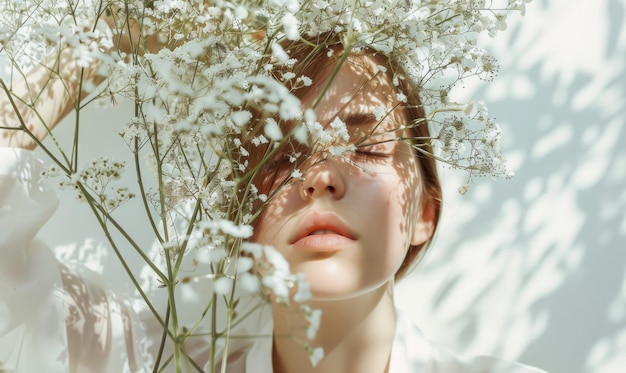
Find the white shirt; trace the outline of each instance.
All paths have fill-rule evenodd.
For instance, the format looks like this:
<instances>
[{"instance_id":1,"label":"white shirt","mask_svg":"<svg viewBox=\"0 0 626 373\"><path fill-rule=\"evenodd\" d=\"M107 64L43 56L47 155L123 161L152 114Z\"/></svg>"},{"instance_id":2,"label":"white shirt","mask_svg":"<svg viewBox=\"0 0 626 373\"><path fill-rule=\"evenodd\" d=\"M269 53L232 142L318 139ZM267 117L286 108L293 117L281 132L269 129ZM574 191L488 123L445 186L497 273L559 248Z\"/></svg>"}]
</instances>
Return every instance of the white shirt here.
<instances>
[{"instance_id":1,"label":"white shirt","mask_svg":"<svg viewBox=\"0 0 626 373\"><path fill-rule=\"evenodd\" d=\"M509 362L485 356L463 358L444 347L428 340L407 316L397 311L396 330L391 352L389 369L389 373L542 373L542 370L516 363ZM245 354L231 361L228 366L228 373L272 373L272 338L261 338L254 341ZM273 327L271 317L267 317L267 321L258 335L271 335Z\"/></svg>"},{"instance_id":2,"label":"white shirt","mask_svg":"<svg viewBox=\"0 0 626 373\"><path fill-rule=\"evenodd\" d=\"M59 263L46 245L35 238L39 229L50 218L58 204L57 196L40 178L41 164L30 151L0 147L0 371L25 373L42 372L52 373L79 372L152 372L155 348L161 332L146 315L131 306L128 300L109 290L101 278L85 269L70 269ZM445 348L431 342L406 317L399 315L391 354L390 373L541 373L538 369L485 357L463 359ZM266 338L231 344L228 373L272 373L272 338ZM208 344L205 340L198 339L191 348L191 354L201 366L206 363ZM274 328L268 313L259 317L260 334L269 336Z\"/></svg>"}]
</instances>

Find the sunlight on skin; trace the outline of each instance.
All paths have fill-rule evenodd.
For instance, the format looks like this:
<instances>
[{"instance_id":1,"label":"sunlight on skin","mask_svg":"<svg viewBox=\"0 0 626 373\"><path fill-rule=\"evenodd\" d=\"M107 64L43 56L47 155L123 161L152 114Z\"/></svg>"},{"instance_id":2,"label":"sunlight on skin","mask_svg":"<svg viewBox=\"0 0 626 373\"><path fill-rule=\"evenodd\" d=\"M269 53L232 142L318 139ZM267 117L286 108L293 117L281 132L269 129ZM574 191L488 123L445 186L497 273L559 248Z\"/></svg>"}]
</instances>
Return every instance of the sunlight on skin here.
<instances>
[{"instance_id":1,"label":"sunlight on skin","mask_svg":"<svg viewBox=\"0 0 626 373\"><path fill-rule=\"evenodd\" d=\"M409 144L395 140L358 148L353 152L320 160L326 149L321 149L302 165L303 180L295 180L283 186L267 208L256 229L258 242L272 245L285 256L293 272L303 272L310 283L313 300L310 307L323 310L321 328L311 344L323 347L326 356L317 368L322 372L341 367L359 370L354 364L361 360L361 370L384 365L386 353L391 343L394 327L393 293L394 275L402 263L409 245L418 245L430 237L433 229L420 228L425 224L419 212L421 185L416 157ZM326 126L337 116L348 124L354 142L358 143L363 134L381 133L364 141L365 144L398 136L398 123L408 123L407 113L398 107L380 124L372 116L373 108L384 107L388 110L399 105L394 89L387 74L375 74L378 61L371 57L356 57L347 61L316 109L317 121ZM297 332L301 321L293 319L293 313L280 305L273 305L275 336L296 334L292 338L304 338ZM275 338L275 362L292 368L294 363L304 369L297 361L302 361L304 351L285 338ZM306 233L307 225L316 224L315 220L331 222L344 231L344 235L329 234L298 236ZM309 107L320 92L312 89L302 99L303 107ZM371 119L360 122L350 118ZM340 247L329 252L328 247ZM349 362L344 356L353 356Z\"/></svg>"},{"instance_id":2,"label":"sunlight on skin","mask_svg":"<svg viewBox=\"0 0 626 373\"><path fill-rule=\"evenodd\" d=\"M0 95L7 95L7 90L12 96L12 101L21 115L18 116L10 102L0 109L0 121L9 128L21 127L22 123L32 132L32 138L26 131L8 129L0 129L0 146L18 147L33 150L38 145L33 136L41 142L57 124L78 106L78 102L86 98L92 92L87 87L96 87L105 80L105 76L98 72L99 64L95 63L83 69L78 63L70 47L59 50L50 51L41 63L21 72L0 68L0 78L3 82L0 86ZM135 20L130 20L130 26L117 31L113 27L114 20L110 17L103 16L103 20L113 29L113 49L127 54L134 49L138 50L139 55L144 55L143 47L131 45L131 40L138 40L139 26ZM146 48L153 52L165 47L176 47L175 42L165 45L158 41L157 35L151 35L145 39ZM79 85L82 73L82 82L90 82L84 86ZM28 76L28 82L25 81L22 73ZM47 96L37 96L44 91ZM0 61L7 57L3 54Z\"/></svg>"},{"instance_id":3,"label":"sunlight on skin","mask_svg":"<svg viewBox=\"0 0 626 373\"><path fill-rule=\"evenodd\" d=\"M21 116L17 116L12 106L7 102L4 107L0 107L0 121L8 127L20 127L22 121L35 137L41 140L55 127L59 120L67 115L79 99L79 84L65 84L64 80L75 82L79 81L80 71L70 49L65 49L59 55L57 64L55 55L49 56L46 62L30 71L28 77L30 82L26 83L23 79L16 77L14 82L2 82L11 93L14 102ZM25 131L18 130L0 129L0 146L9 146L33 149L38 145ZM86 69L85 74L85 80L93 79L97 83L104 78L96 76L95 69ZM46 86L46 96L36 96L43 91ZM86 92L80 93L80 99L85 98ZM8 94L2 89L0 95L4 96ZM36 110L30 110L30 105L34 106Z\"/></svg>"},{"instance_id":4,"label":"sunlight on skin","mask_svg":"<svg viewBox=\"0 0 626 373\"><path fill-rule=\"evenodd\" d=\"M345 191L347 199L342 196L337 203L348 224L361 220L364 212L359 209L360 205L375 216L367 220L358 233L376 232L383 221L389 221L388 227L400 227L398 235L376 235L376 237L395 237L401 241L386 242L371 238L372 246L407 248L411 230L406 226L410 215L415 216L419 199L419 180L415 177L417 165L410 147L406 143L388 142L374 146L373 150L389 156L396 154L392 159L386 160L382 157L369 156L369 159L361 159L364 155L345 155L349 158L355 156L358 166L341 159L329 159L313 166L305 164L302 171L305 175L304 183L323 183L332 177ZM386 101L393 98L393 87L379 79L374 80L372 91L377 93L368 95L361 94L352 99L355 88L363 84L362 72L348 64L339 77L317 109L319 123L330 123L336 116L347 118L356 113L368 112L374 107L382 106ZM266 243L277 242L278 237L298 230L294 228L282 228L283 224L294 225L304 215L303 202L294 203L300 188L299 182L295 182L283 188L278 197L269 207L259 228L259 241ZM364 274L385 273L384 278L395 272L401 260L379 257L380 251L370 251L378 257L367 259L368 269L352 276L341 276L342 279L354 279L360 281L352 286L369 288L368 279L360 277ZM326 272L332 268L350 273L350 267L330 266L318 273L308 269L303 270L312 281L314 295L316 285L329 281L326 289L319 292L342 292L336 277ZM300 271L298 263L302 262L303 269L316 264L303 257L301 252L284 252L294 271ZM393 117L386 121L385 126L391 129L408 121L403 111L395 109ZM377 126L375 122L360 125L352 131L366 133ZM303 99L303 107L309 105L318 92L313 91ZM290 216L286 222L274 221L274 216ZM268 230L264 231L264 227L281 227L280 231ZM390 188L402 185L402 190L396 192ZM405 248L398 253L398 258L404 258ZM345 257L348 262L365 260ZM403 180L410 180L410 184L405 186ZM373 204L380 199L381 206ZM289 241L288 237L282 237L282 241ZM390 265L380 266L381 261ZM369 201L370 205L366 205L363 201ZM378 129L386 132L387 128ZM381 137L376 135L376 142ZM321 205L327 209L331 206Z\"/></svg>"},{"instance_id":5,"label":"sunlight on skin","mask_svg":"<svg viewBox=\"0 0 626 373\"><path fill-rule=\"evenodd\" d=\"M605 195L611 202L596 206L593 210L602 211L602 225L616 220L622 244L626 235L625 153L619 150L624 141L624 119L614 113L623 109L623 89L616 83L623 79L618 70L626 53L623 28L619 46L612 46L605 41L609 2L571 1L567 0L547 1L536 0L528 5L528 16L523 18L521 32L515 33L517 16L510 17L509 30L490 42L501 66L500 74L482 93L489 102L507 104L497 112L495 104L490 108L503 123L503 153L518 174L514 180L496 182L485 180L472 186L466 196L458 196L457 189L464 181L463 173L444 170L444 213L438 237L427 256L410 277L400 282L395 292L398 303L430 337L460 351L488 354L494 352L505 358L515 359L522 355L529 362L548 368L543 362L564 363L562 356L583 361L572 370L554 369L571 373L619 373L626 362L626 336L623 313L616 311L626 303L625 265L610 265L613 258L603 258L604 273L594 272L579 256L582 251L600 259L604 254L601 237L575 237L576 232L562 228L553 236L548 234L550 227L577 221L580 216L598 216L579 204L559 211L558 220L540 230L550 238L579 244L565 250L565 246L554 252L538 250L533 256L548 255L552 264L537 268L519 266L529 247L527 234L534 238L534 231L521 232L527 206L534 207L537 217L554 209L551 198L559 197L557 207L573 203L581 186L599 196ZM601 110L595 120L576 129L572 140L587 139L573 149L562 147L553 150L552 155L565 163L567 157L598 173L592 177L577 163L576 179L561 176L561 184L548 192L547 181L551 174L558 174L558 168L545 165L533 169L523 168L530 157L529 151L543 134L537 134L535 115L532 121L515 120L541 110L553 128L563 124L564 113L591 103ZM553 307L539 302L540 295L549 301L561 282L572 278L587 279L586 275L602 275L574 293L586 303L585 314L606 319L611 314L613 332L602 332L604 337L595 339L576 331L587 323L552 312ZM111 123L125 120L123 115L116 121L96 108L89 108L84 112L85 126L90 133L84 144L85 159L91 159L89 151L114 144L117 138ZM48 242L59 242L68 218L75 225L93 218L67 193L54 220L44 228L42 238ZM582 75L585 71L592 81L573 93L572 103L546 110L540 105L549 105L562 93L532 99L543 91L550 91L555 81L567 91L571 75ZM593 295L607 288L609 274L617 278L609 309L594 301ZM117 264L107 263L108 277L115 288L128 292L128 285ZM566 320L574 336L552 328L557 318ZM521 127L519 133L532 132L533 138L517 138L507 124ZM530 287L519 277L544 270ZM56 134L61 138L71 139L71 126L61 125ZM462 95L473 96L477 89L468 84ZM124 213L138 221L130 204L124 207ZM586 347L580 354L571 352L573 347L584 343ZM95 236L101 233L86 229L75 234ZM617 141L617 147L603 147L604 139ZM599 185L611 181L614 189L600 189ZM549 288L542 288L542 275L548 276ZM110 151L116 154L127 154L123 146ZM121 102L115 111L132 110ZM612 158L607 169L600 172L607 157ZM548 332L560 336L558 340L545 338ZM578 116L569 114L571 124L575 124ZM587 150L590 145L596 146L592 157ZM561 301L574 303L571 294ZM528 353L536 345L546 348ZM569 306L572 316L580 311ZM491 287L489 281L495 281L499 286ZM509 262L504 268L491 268ZM572 36L586 34L582 40ZM72 236L80 243L82 236ZM476 300L484 292L488 296ZM524 80L523 93L519 85Z\"/></svg>"}]
</instances>

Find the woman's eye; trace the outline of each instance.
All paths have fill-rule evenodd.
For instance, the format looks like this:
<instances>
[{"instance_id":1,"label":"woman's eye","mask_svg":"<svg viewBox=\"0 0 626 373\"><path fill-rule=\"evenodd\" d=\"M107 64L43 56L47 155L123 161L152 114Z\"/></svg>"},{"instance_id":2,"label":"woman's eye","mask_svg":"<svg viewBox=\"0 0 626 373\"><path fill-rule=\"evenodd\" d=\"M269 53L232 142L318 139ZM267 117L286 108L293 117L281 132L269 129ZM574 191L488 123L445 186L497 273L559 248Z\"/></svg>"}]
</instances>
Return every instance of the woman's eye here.
<instances>
[{"instance_id":1,"label":"woman's eye","mask_svg":"<svg viewBox=\"0 0 626 373\"><path fill-rule=\"evenodd\" d=\"M360 161L379 161L390 157L389 153L381 151L377 147L367 146L362 147L358 148L354 151L354 156L355 160Z\"/></svg>"},{"instance_id":2,"label":"woman's eye","mask_svg":"<svg viewBox=\"0 0 626 373\"><path fill-rule=\"evenodd\" d=\"M384 158L389 156L387 154L373 151L365 150L359 150L355 151L355 153L360 156L369 156L371 157Z\"/></svg>"}]
</instances>

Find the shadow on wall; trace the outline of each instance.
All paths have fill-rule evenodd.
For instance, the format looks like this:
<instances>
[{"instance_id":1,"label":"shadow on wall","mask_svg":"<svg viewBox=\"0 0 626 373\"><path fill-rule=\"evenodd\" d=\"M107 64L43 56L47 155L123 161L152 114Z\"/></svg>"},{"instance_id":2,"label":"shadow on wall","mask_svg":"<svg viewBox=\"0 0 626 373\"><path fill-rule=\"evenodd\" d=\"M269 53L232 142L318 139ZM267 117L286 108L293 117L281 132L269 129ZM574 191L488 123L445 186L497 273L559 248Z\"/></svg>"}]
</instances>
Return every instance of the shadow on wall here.
<instances>
[{"instance_id":1,"label":"shadow on wall","mask_svg":"<svg viewBox=\"0 0 626 373\"><path fill-rule=\"evenodd\" d=\"M446 195L445 214L433 249L412 277L398 286L402 302L430 337L448 344L460 351L492 354L538 366L550 372L587 373L620 373L626 370L626 136L626 6L619 0L594 3L579 1L539 1L529 4L529 16L506 32L501 51L495 46L497 56L515 52L501 60L503 75L476 96L486 95L492 113L504 126L504 150L517 175L512 181L480 181L472 186L468 195L459 197L453 190L463 184L461 177L444 172L449 188ZM583 41L575 36L581 19L587 19L583 32L595 34ZM541 24L528 27L538 11ZM553 16L560 13L570 20L557 22ZM425 304L416 304L409 299L426 299ZM600 44L579 47L579 42ZM574 40L563 40L571 33Z\"/></svg>"},{"instance_id":2,"label":"shadow on wall","mask_svg":"<svg viewBox=\"0 0 626 373\"><path fill-rule=\"evenodd\" d=\"M445 191L444 214L434 247L415 272L398 286L398 305L410 314L431 339L438 340L460 352L494 354L508 359L517 359L554 373L623 373L626 367L626 11L623 0L535 0L528 5L528 14L521 22L512 22L508 31L493 41L493 49L501 64L501 73L496 81L474 94L486 97L493 115L504 127L503 151L518 175L511 181L480 180L471 187L467 196L459 196L456 189L464 183L462 173L444 171ZM56 248L60 257L79 253L81 262L102 266L105 242L98 230L86 230L78 207L69 202L74 198L66 194L54 221L46 226L41 237ZM114 148L109 146L117 142L112 123L122 123L125 117L118 107L118 117L104 116L96 108L88 119L94 147L85 146L84 151L101 151L104 145L111 155L126 154L123 147ZM131 291L126 276L111 253L103 266L93 269L103 271L113 289ZM59 232L67 233L68 227L81 227L84 242L73 234L69 244ZM124 206L125 219L142 221L132 205ZM61 137L71 138L71 126L58 129ZM141 239L147 248L151 242L150 237Z\"/></svg>"}]
</instances>

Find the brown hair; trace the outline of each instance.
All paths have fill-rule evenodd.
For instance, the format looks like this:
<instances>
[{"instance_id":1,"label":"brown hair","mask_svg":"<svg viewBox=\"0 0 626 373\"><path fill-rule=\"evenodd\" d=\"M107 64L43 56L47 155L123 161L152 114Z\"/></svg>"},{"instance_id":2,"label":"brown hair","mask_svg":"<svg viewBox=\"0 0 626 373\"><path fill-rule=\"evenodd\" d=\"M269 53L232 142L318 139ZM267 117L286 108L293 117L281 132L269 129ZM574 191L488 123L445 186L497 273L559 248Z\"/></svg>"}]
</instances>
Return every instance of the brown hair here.
<instances>
[{"instance_id":1,"label":"brown hair","mask_svg":"<svg viewBox=\"0 0 626 373\"><path fill-rule=\"evenodd\" d=\"M418 88L409 82L403 69L398 61L366 47L350 51L347 60L355 56L372 56L378 58L385 57L388 69L385 73L390 80L397 76L399 85L398 90L407 97L405 105L410 123L406 124L411 137L417 139L412 143L420 172L422 188L421 210L425 212L428 207L433 219L433 237L439 221L442 205L442 193L435 159L427 154L432 154L432 148L429 140L430 134L423 106L419 96ZM282 74L288 71L293 72L298 76L306 76L316 82L325 82L329 77L323 75L328 71L324 66L333 66L340 62L342 54L346 52L338 37L334 33L320 35L313 40L301 40L287 43L282 45L290 57L297 60L295 67L282 71L278 69L273 72L276 79L282 80ZM268 193L273 185L283 176L278 174L282 162L286 162L283 158L263 166L254 179L255 184L263 193ZM419 245L411 245L401 265L395 275L396 280L402 279L423 254L432 242L432 238ZM252 164L258 163L270 150L270 146L253 146L247 145ZM253 132L258 134L262 128L264 119L259 112L253 111ZM284 146L289 146L295 151L304 150L303 146L293 140ZM309 90L305 87L297 89L293 93L301 99ZM284 134L294 123L280 123Z\"/></svg>"}]
</instances>

